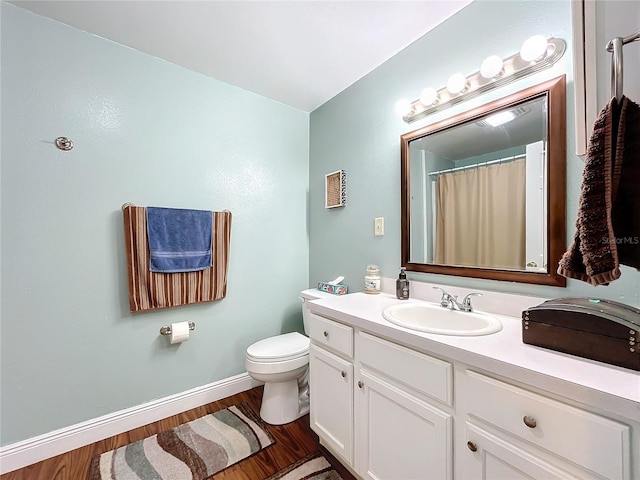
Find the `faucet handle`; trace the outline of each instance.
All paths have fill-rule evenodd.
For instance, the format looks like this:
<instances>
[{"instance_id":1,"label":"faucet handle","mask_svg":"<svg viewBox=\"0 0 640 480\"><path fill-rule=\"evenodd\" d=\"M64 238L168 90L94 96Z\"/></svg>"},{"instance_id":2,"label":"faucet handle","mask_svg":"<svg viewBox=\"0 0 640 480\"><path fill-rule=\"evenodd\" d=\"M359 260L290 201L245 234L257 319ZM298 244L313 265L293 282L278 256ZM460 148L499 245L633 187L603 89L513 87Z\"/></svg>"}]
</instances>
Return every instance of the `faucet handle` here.
<instances>
[{"instance_id":1,"label":"faucet handle","mask_svg":"<svg viewBox=\"0 0 640 480\"><path fill-rule=\"evenodd\" d=\"M464 297L462 305L464 311L471 312L472 310L471 297L476 296L484 296L482 295L484 294L475 292L469 294Z\"/></svg>"},{"instance_id":2,"label":"faucet handle","mask_svg":"<svg viewBox=\"0 0 640 480\"><path fill-rule=\"evenodd\" d=\"M450 294L443 289L439 287L435 286L433 286L433 290L434 289L441 291L442 293L441 301L440 302L441 306L446 308L450 305L452 297Z\"/></svg>"}]
</instances>

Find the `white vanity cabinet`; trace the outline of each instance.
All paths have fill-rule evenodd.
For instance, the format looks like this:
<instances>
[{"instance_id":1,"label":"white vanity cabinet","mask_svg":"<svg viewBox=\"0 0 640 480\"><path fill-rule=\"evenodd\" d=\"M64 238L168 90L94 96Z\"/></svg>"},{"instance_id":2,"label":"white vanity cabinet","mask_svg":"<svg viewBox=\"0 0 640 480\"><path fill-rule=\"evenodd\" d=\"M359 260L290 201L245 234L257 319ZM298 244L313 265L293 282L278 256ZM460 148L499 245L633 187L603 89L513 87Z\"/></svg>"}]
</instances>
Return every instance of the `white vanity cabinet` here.
<instances>
[{"instance_id":1,"label":"white vanity cabinet","mask_svg":"<svg viewBox=\"0 0 640 480\"><path fill-rule=\"evenodd\" d=\"M325 445L350 465L353 461L353 400L354 390L353 343L353 329L328 319L311 314L308 327L311 340L309 360L310 416L311 427L319 436Z\"/></svg>"},{"instance_id":2,"label":"white vanity cabinet","mask_svg":"<svg viewBox=\"0 0 640 480\"><path fill-rule=\"evenodd\" d=\"M374 480L481 479L486 480L549 479L591 479L640 480L640 419L634 414L640 410L635 403L625 405L625 415L618 415L608 402L608 398L585 389L586 396L573 398L564 394L564 389L542 390L521 381L522 369L503 368L500 362L483 362L483 356L456 358L460 351L441 349L435 354L430 348L415 346L406 334L382 333L379 327L345 317L322 312L323 316L312 314L309 323L311 342L310 355L311 425L323 444L361 478ZM640 377L630 376L631 380L640 383Z\"/></svg>"},{"instance_id":3,"label":"white vanity cabinet","mask_svg":"<svg viewBox=\"0 0 640 480\"><path fill-rule=\"evenodd\" d=\"M462 479L521 478L630 479L630 427L626 425L468 369L459 385L462 398L460 409L466 414L466 451L463 457L464 470Z\"/></svg>"},{"instance_id":4,"label":"white vanity cabinet","mask_svg":"<svg viewBox=\"0 0 640 480\"><path fill-rule=\"evenodd\" d=\"M350 468L366 479L433 479L444 480L453 478L452 436L453 432L453 418L450 412L453 392L453 373L451 364L362 332L354 333L352 328L329 319L312 314L308 326L312 343L310 347L310 421L312 429L320 436L324 445L344 460Z\"/></svg>"},{"instance_id":5,"label":"white vanity cabinet","mask_svg":"<svg viewBox=\"0 0 640 480\"><path fill-rule=\"evenodd\" d=\"M471 424L467 423L467 447L473 454L467 453L464 458L464 474L460 477L471 480L490 479L529 480L533 479L556 480L581 480L578 476L571 475L536 456L526 449L517 448L509 440L505 441L500 434L494 435Z\"/></svg>"},{"instance_id":6,"label":"white vanity cabinet","mask_svg":"<svg viewBox=\"0 0 640 480\"><path fill-rule=\"evenodd\" d=\"M356 470L361 477L372 480L391 479L452 479L452 450L453 416L438 405L451 403L453 365L359 331L356 335L356 385L354 418Z\"/></svg>"}]
</instances>

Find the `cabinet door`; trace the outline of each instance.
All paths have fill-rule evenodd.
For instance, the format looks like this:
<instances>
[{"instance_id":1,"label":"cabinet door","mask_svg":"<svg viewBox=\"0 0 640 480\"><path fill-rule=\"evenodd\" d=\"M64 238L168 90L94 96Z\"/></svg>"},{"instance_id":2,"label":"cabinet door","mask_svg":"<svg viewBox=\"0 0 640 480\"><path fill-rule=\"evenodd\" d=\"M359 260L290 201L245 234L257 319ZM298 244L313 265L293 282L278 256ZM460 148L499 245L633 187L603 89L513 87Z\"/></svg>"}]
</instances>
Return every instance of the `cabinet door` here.
<instances>
[{"instance_id":1,"label":"cabinet door","mask_svg":"<svg viewBox=\"0 0 640 480\"><path fill-rule=\"evenodd\" d=\"M452 416L402 391L369 372L360 370L356 390L356 453L357 471L364 479L387 480L443 480L452 478Z\"/></svg>"},{"instance_id":2,"label":"cabinet door","mask_svg":"<svg viewBox=\"0 0 640 480\"><path fill-rule=\"evenodd\" d=\"M329 448L339 455L351 465L353 460L352 456L353 434L353 364L315 345L310 345L310 375L309 379L310 397L310 423L312 428Z\"/></svg>"},{"instance_id":3,"label":"cabinet door","mask_svg":"<svg viewBox=\"0 0 640 480\"><path fill-rule=\"evenodd\" d=\"M573 475L569 472L558 468L544 461L531 452L523 450L515 446L507 440L494 435L474 425L467 423L467 445L463 447L465 451L460 453L463 455L464 473L461 477L467 480L572 480L583 480L587 478L603 478L594 476Z\"/></svg>"}]
</instances>

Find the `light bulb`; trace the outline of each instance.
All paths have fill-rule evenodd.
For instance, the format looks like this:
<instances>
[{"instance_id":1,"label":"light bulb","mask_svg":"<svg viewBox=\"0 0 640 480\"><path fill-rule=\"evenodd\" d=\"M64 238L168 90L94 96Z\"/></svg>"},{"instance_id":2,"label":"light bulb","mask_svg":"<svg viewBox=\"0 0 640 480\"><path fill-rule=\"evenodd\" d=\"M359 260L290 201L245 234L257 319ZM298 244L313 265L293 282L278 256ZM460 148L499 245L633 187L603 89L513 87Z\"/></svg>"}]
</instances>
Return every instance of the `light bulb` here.
<instances>
[{"instance_id":1,"label":"light bulb","mask_svg":"<svg viewBox=\"0 0 640 480\"><path fill-rule=\"evenodd\" d=\"M523 44L520 50L520 57L526 62L531 62L540 59L546 52L548 43L546 38L542 35L536 35L527 39Z\"/></svg>"},{"instance_id":2,"label":"light bulb","mask_svg":"<svg viewBox=\"0 0 640 480\"><path fill-rule=\"evenodd\" d=\"M482 63L480 67L480 73L484 78L488 79L492 79L500 75L502 71L503 67L503 61L500 56L495 55L491 55L485 59Z\"/></svg>"},{"instance_id":3,"label":"light bulb","mask_svg":"<svg viewBox=\"0 0 640 480\"><path fill-rule=\"evenodd\" d=\"M455 73L448 78L447 85L447 89L451 94L456 95L461 93L465 90L467 86L466 77L461 73Z\"/></svg>"},{"instance_id":4,"label":"light bulb","mask_svg":"<svg viewBox=\"0 0 640 480\"><path fill-rule=\"evenodd\" d=\"M420 101L424 106L428 107L433 105L438 102L439 97L437 91L433 88L429 87L424 89L421 93L420 97Z\"/></svg>"},{"instance_id":5,"label":"light bulb","mask_svg":"<svg viewBox=\"0 0 640 480\"><path fill-rule=\"evenodd\" d=\"M403 117L411 113L413 109L412 105L410 101L406 99L401 99L396 103L395 108L397 115Z\"/></svg>"}]
</instances>

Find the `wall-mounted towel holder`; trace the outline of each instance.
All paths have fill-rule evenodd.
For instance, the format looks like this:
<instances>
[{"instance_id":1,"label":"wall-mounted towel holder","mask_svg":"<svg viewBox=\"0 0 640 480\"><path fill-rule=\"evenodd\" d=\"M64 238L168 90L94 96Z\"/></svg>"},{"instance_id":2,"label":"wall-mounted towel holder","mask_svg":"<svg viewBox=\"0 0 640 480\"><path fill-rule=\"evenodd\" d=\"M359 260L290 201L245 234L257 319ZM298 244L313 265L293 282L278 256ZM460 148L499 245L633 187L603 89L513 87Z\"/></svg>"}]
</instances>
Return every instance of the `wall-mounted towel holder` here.
<instances>
[{"instance_id":1,"label":"wall-mounted towel holder","mask_svg":"<svg viewBox=\"0 0 640 480\"><path fill-rule=\"evenodd\" d=\"M165 335L171 335L172 331L171 326L169 325L165 325L160 328L160 334ZM195 323L193 322L188 322L189 328L190 332L191 331L195 330Z\"/></svg>"},{"instance_id":2,"label":"wall-mounted towel holder","mask_svg":"<svg viewBox=\"0 0 640 480\"><path fill-rule=\"evenodd\" d=\"M608 42L606 46L606 50L612 53L611 62L611 97L615 96L619 102L623 95L623 45L630 43L640 41L640 31L626 37L617 37Z\"/></svg>"},{"instance_id":3,"label":"wall-mounted towel holder","mask_svg":"<svg viewBox=\"0 0 640 480\"><path fill-rule=\"evenodd\" d=\"M123 211L128 207L134 207L137 205L131 202L124 202L126 203L122 204L121 208ZM226 209L224 209L223 212L230 212L230 210Z\"/></svg>"}]
</instances>

